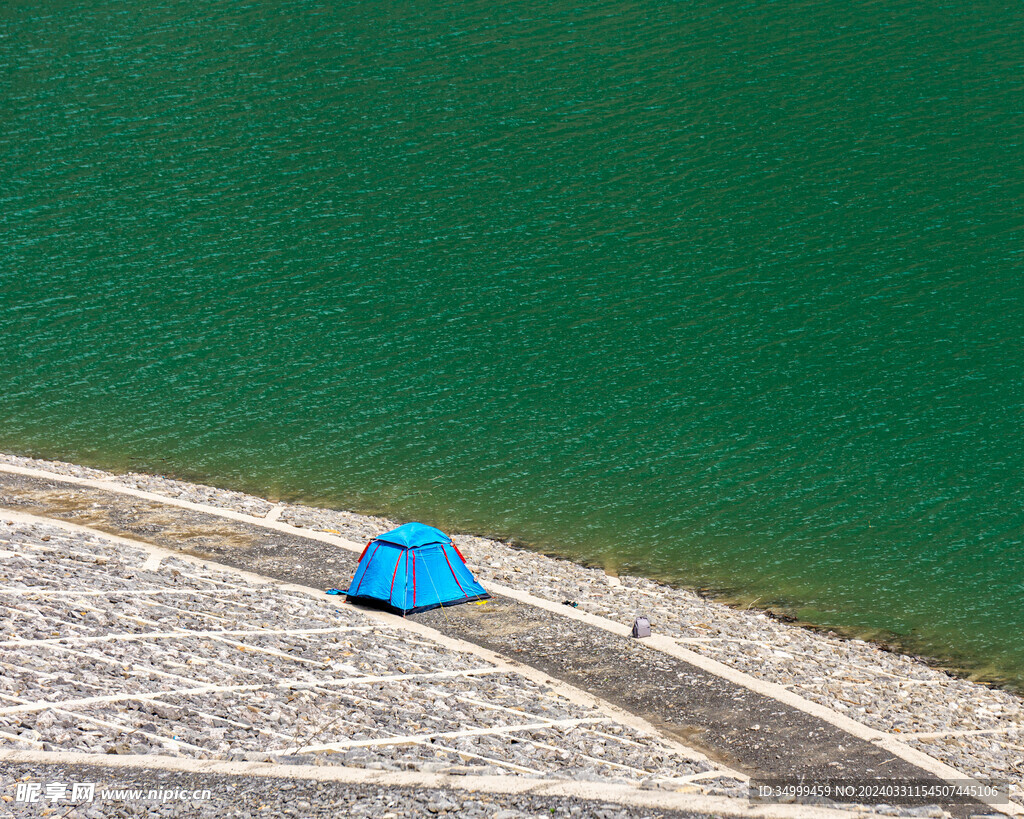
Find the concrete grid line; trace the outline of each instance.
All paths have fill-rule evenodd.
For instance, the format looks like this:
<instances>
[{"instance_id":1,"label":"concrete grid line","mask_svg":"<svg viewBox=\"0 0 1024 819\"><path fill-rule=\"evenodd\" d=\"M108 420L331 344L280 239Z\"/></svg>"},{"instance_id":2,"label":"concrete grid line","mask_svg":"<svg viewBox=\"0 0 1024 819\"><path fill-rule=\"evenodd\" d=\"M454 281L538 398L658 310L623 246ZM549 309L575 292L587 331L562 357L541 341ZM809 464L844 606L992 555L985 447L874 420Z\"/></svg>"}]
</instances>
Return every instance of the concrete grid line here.
<instances>
[{"instance_id":1,"label":"concrete grid line","mask_svg":"<svg viewBox=\"0 0 1024 819\"><path fill-rule=\"evenodd\" d=\"M312 664L320 665L326 669L333 667L333 661L329 662L300 657L260 646L253 646L247 643L241 643L214 637L222 642L240 646L247 646L244 650L261 652L284 658ZM341 632L359 632L378 631L380 627L372 626L352 626L337 628ZM387 662L391 662L394 658L386 654L373 651L361 651L362 655L377 657ZM145 617L132 617L136 622L150 626L161 626L161 622ZM352 674L366 676L365 672L361 672L353 666L346 664ZM273 634L273 630L262 628L252 633L255 635L264 634ZM312 633L317 630L297 630L288 633L299 634ZM186 609L178 609L161 602L160 605L175 611L189 611ZM436 649L436 645L421 643L420 644ZM413 642L402 639L401 646ZM242 669L241 665L236 665L237 669ZM332 631L328 629L320 631ZM390 635L381 635L387 637Z\"/></svg>"},{"instance_id":2,"label":"concrete grid line","mask_svg":"<svg viewBox=\"0 0 1024 819\"><path fill-rule=\"evenodd\" d=\"M99 654L91 654L64 646L47 646L48 650L57 649L73 655L104 663L124 669L136 670L167 678L172 678L186 684L194 684L197 680L165 671L133 660L128 664L114 658Z\"/></svg>"},{"instance_id":3,"label":"concrete grid line","mask_svg":"<svg viewBox=\"0 0 1024 819\"><path fill-rule=\"evenodd\" d=\"M705 779L720 777L725 777L737 780L743 782L749 782L749 777L741 774L738 775L733 772L727 772L716 768L711 770L685 775L681 777L674 777L665 779L661 781L673 784L686 784L696 782Z\"/></svg>"},{"instance_id":4,"label":"concrete grid line","mask_svg":"<svg viewBox=\"0 0 1024 819\"><path fill-rule=\"evenodd\" d=\"M72 626L94 632L98 630L96 627L63 619L53 615L45 613L37 609L25 610L7 606L0 605L4 612L12 621L11 626L14 626L15 614L18 618L22 618L32 621L40 618L49 621L54 621L65 626Z\"/></svg>"},{"instance_id":5,"label":"concrete grid line","mask_svg":"<svg viewBox=\"0 0 1024 819\"><path fill-rule=\"evenodd\" d=\"M340 699L354 701L354 703L364 703L372 706L378 704L373 701L365 697L360 696L350 691L333 691L319 686L314 689L321 693L328 694L333 694ZM400 735L392 731L384 730L379 728L367 729L363 726L358 726L362 730L366 730L370 733L377 732L375 733L382 734L386 737L396 737ZM526 713L524 712L514 712L521 716L536 719L544 719L539 715ZM307 748L312 743L308 740L298 747ZM355 724L350 721L349 724Z\"/></svg>"},{"instance_id":6,"label":"concrete grid line","mask_svg":"<svg viewBox=\"0 0 1024 819\"><path fill-rule=\"evenodd\" d=\"M124 694L59 701L38 701L0 709L0 717L18 713L38 712L52 708L64 708L127 701L147 701L172 696L194 696L203 694L280 689L285 690L302 690L321 686L325 687L383 683L424 678L442 678L460 676L472 676L498 673L500 669L471 669L463 671L446 671L417 674L388 675L318 681L286 680L263 684L227 685L202 685L194 688L135 694Z\"/></svg>"},{"instance_id":7,"label":"concrete grid line","mask_svg":"<svg viewBox=\"0 0 1024 819\"><path fill-rule=\"evenodd\" d=\"M162 703L165 705L180 711L187 710L192 714L209 719L222 721L247 730L254 730L262 734L290 741L294 739L293 736L270 730L258 728L253 725L235 721L190 707L179 705L175 703ZM51 708L53 711L84 719L88 716L60 708ZM7 699L24 704L30 702L22 698L0 692L0 698ZM128 733L146 733L139 730L125 727L124 731ZM79 682L78 685L85 685L91 688L100 689L100 686ZM56 675L45 675L41 672L35 671L40 676L58 676ZM179 678L186 682L193 682L184 678ZM29 671L34 671L33 669L22 669Z\"/></svg>"},{"instance_id":8,"label":"concrete grid line","mask_svg":"<svg viewBox=\"0 0 1024 819\"><path fill-rule=\"evenodd\" d=\"M43 674L40 672L34 672L41 677L43 683L49 682L51 678L61 676L58 674ZM95 690L104 690L101 686L80 681L76 684ZM29 702L28 700L24 700L17 697L0 692L0 697L5 697L20 702ZM17 666L14 666L17 670L32 672L34 670Z\"/></svg>"},{"instance_id":9,"label":"concrete grid line","mask_svg":"<svg viewBox=\"0 0 1024 819\"><path fill-rule=\"evenodd\" d=\"M155 639L173 639L207 637L212 638L236 636L285 635L303 635L373 631L373 626L353 626L351 627L336 627L317 629L232 629L220 631L203 631L181 630L157 632L127 633L110 634L92 637L88 636L79 636L59 637L29 640L15 639L0 641L0 647L12 647L43 646L58 642L122 642Z\"/></svg>"},{"instance_id":10,"label":"concrete grid line","mask_svg":"<svg viewBox=\"0 0 1024 819\"><path fill-rule=\"evenodd\" d=\"M213 599L219 605L230 604L234 606L235 610L221 609L225 614L239 616L247 619L252 616L252 611L244 606L242 601L235 599L237 595L233 592L227 592L223 598L205 591L190 589L174 589L167 592L188 594L192 597ZM179 607L155 600L144 598L137 603L151 607L162 607L181 614L208 618L226 622L230 621L231 617L216 615L208 612ZM155 596L160 593L159 590L153 590L153 594L146 594L146 596Z\"/></svg>"},{"instance_id":11,"label":"concrete grid line","mask_svg":"<svg viewBox=\"0 0 1024 819\"><path fill-rule=\"evenodd\" d=\"M205 636L220 642L239 647L245 646L242 650L264 653L277 658L319 666L323 668L329 668L330 664L293 655L264 647L250 645L215 635L228 632L208 632ZM144 626L160 627L164 624L154 620L133 615L123 617ZM197 633L179 628L171 633L186 636ZM260 629L253 632L255 635L272 633L269 629ZM365 630L373 627L348 627L348 630L357 631L361 629ZM94 611L102 612L102 609L93 608Z\"/></svg>"},{"instance_id":12,"label":"concrete grid line","mask_svg":"<svg viewBox=\"0 0 1024 819\"><path fill-rule=\"evenodd\" d=\"M678 644L707 644L719 642L726 642L756 645L775 650L781 650L794 655L821 662L822 657L787 646L783 647L774 646L766 641L743 638L720 636L722 637L706 637L674 638ZM942 684L944 680L917 680L879 668L868 668L856 663L841 663L845 668L879 674L902 682L920 685L929 685ZM854 681L860 684L871 683L870 679L865 681Z\"/></svg>"},{"instance_id":13,"label":"concrete grid line","mask_svg":"<svg viewBox=\"0 0 1024 819\"><path fill-rule=\"evenodd\" d=\"M225 586L241 596L251 596L254 590L271 592L276 599L298 601L305 605L310 605L316 602L323 602L326 595L299 593L292 592L270 582L265 581L254 585L235 585L188 572L177 566L169 567L182 577L208 583ZM200 590L211 595L221 589L217 588ZM178 559L180 555L172 553L174 559Z\"/></svg>"},{"instance_id":14,"label":"concrete grid line","mask_svg":"<svg viewBox=\"0 0 1024 819\"><path fill-rule=\"evenodd\" d=\"M536 716L520 709L511 708L493 703L484 702L464 695L457 695L454 699L467 703L490 709L503 711L514 715L527 717L532 716Z\"/></svg>"},{"instance_id":15,"label":"concrete grid line","mask_svg":"<svg viewBox=\"0 0 1024 819\"><path fill-rule=\"evenodd\" d=\"M247 618L252 615L252 609L246 605L245 598L250 595L238 592L214 589L185 589L181 591L190 591L192 596L216 601L219 605L228 604L234 607L234 613ZM279 603L288 600L305 602L307 605L312 601L285 594L279 594L275 591L273 596L275 601ZM274 614L278 617L282 616L282 612L276 610ZM290 611L283 613L290 615ZM184 611L191 611L189 608Z\"/></svg>"},{"instance_id":16,"label":"concrete grid line","mask_svg":"<svg viewBox=\"0 0 1024 819\"><path fill-rule=\"evenodd\" d=\"M260 686L227 686L205 685L190 689L180 689L168 691L105 695L100 696L53 701L26 701L16 697L0 694L0 696L20 702L21 704L0 709L0 717L26 713L36 713L48 710L57 710L67 712L72 708L136 701L143 702L158 700L168 696L189 696L235 690L253 690Z\"/></svg>"},{"instance_id":17,"label":"concrete grid line","mask_svg":"<svg viewBox=\"0 0 1024 819\"><path fill-rule=\"evenodd\" d=\"M126 614L118 612L116 615L118 619L129 621L144 626L162 626L163 624L147 618L143 618L136 615ZM81 608L106 615L111 613L107 611L80 601L76 604L76 608ZM62 638L58 635L54 640L65 639L70 638ZM178 628L175 633L182 632L185 630Z\"/></svg>"},{"instance_id":18,"label":"concrete grid line","mask_svg":"<svg viewBox=\"0 0 1024 819\"><path fill-rule=\"evenodd\" d=\"M303 746L307 753L342 750L349 748L407 744L417 744L437 738L444 739L493 735L502 735L524 731L573 726L584 724L610 722L608 718L600 717L537 722L513 726L500 726L492 728L483 728L467 729L462 731L436 732L369 740L349 740L315 746ZM280 753L296 753L298 749L294 748Z\"/></svg>"},{"instance_id":19,"label":"concrete grid line","mask_svg":"<svg viewBox=\"0 0 1024 819\"><path fill-rule=\"evenodd\" d=\"M603 737L607 739L613 739L621 743L629 745L646 750L649 746L626 738L605 733L598 731L592 731L595 735ZM677 750L666 745L664 748L665 751L676 755L680 755Z\"/></svg>"},{"instance_id":20,"label":"concrete grid line","mask_svg":"<svg viewBox=\"0 0 1024 819\"><path fill-rule=\"evenodd\" d=\"M61 675L61 672L43 672L36 669L23 666L4 660L0 664L3 668L25 672L36 675L46 681L48 681Z\"/></svg>"},{"instance_id":21,"label":"concrete grid line","mask_svg":"<svg viewBox=\"0 0 1024 819\"><path fill-rule=\"evenodd\" d=\"M527 712L477 700L464 696L456 696L458 700L483 707L502 711L525 717L534 717L539 716ZM587 754L579 753L578 755L593 762L622 768L626 770L635 771L639 770L632 767L604 760ZM617 742L623 741L638 747L644 747L637 743L607 734L591 730L587 733L595 734ZM553 746L533 740L525 739L524 741L535 746L557 751L562 750ZM672 749L664 748L667 753L675 753Z\"/></svg>"},{"instance_id":22,"label":"concrete grid line","mask_svg":"<svg viewBox=\"0 0 1024 819\"><path fill-rule=\"evenodd\" d=\"M320 661L297 656L273 649L244 643L221 636L225 632L206 632L204 636L215 641L230 645L242 651L247 651L265 654L293 662L303 663L310 665L318 666L322 669L329 668L331 664ZM125 617L142 625L156 626L161 625L155 621L134 616ZM179 629L169 634L187 636L191 633L183 629ZM367 627L354 627L349 630L365 630ZM264 630L259 630L253 634L270 633Z\"/></svg>"},{"instance_id":23,"label":"concrete grid line","mask_svg":"<svg viewBox=\"0 0 1024 819\"><path fill-rule=\"evenodd\" d=\"M278 587L274 587L272 583L263 583L262 586L228 586L242 596L251 595L254 588L265 590L271 589L275 599L296 601L306 605L310 605L316 602L323 602L323 598L319 595L303 595L291 593ZM220 581L211 580L182 570L176 566L172 568L183 577L204 582L219 583ZM220 589L202 589L202 592L212 595Z\"/></svg>"},{"instance_id":24,"label":"concrete grid line","mask_svg":"<svg viewBox=\"0 0 1024 819\"><path fill-rule=\"evenodd\" d=\"M190 758L153 755L113 755L11 750L0 749L0 761L18 764L60 764L101 766L114 771L158 771L235 776L254 776L263 778L346 783L422 790L434 788L450 789L467 794L526 794L564 797L590 803L599 801L646 809L647 811L672 810L690 814L702 814L741 819L884 819L879 814L810 805L788 804L751 805L747 799L659 789L647 789L633 785L546 778L531 778L502 775L483 775L453 776L443 773L368 770L343 766L319 766L237 761L199 760Z\"/></svg>"},{"instance_id":25,"label":"concrete grid line","mask_svg":"<svg viewBox=\"0 0 1024 819\"><path fill-rule=\"evenodd\" d=\"M76 719L103 727L113 729L120 734L130 735L137 734L159 742L160 744L172 747L176 750L184 746L207 754L210 750L180 740L176 740L148 732L139 728L134 728L112 720L105 720L89 715L58 708L50 708L53 712L73 717ZM20 698L0 694L5 699L11 699L17 701L26 702Z\"/></svg>"},{"instance_id":26,"label":"concrete grid line","mask_svg":"<svg viewBox=\"0 0 1024 819\"><path fill-rule=\"evenodd\" d=\"M40 741L27 738L14 734L0 730L0 738L6 739L14 742L18 742L28 744L38 749L42 749L44 743Z\"/></svg>"},{"instance_id":27,"label":"concrete grid line","mask_svg":"<svg viewBox=\"0 0 1024 819\"><path fill-rule=\"evenodd\" d=\"M57 563L86 563L97 566L96 561L107 556L99 552L85 552L70 548L62 549L51 546L46 546L36 543L25 543L20 545L27 549L34 551L57 555ZM126 563L127 567L136 570L140 570L143 562L141 558L137 563ZM144 553L136 548L132 557L145 557ZM126 554L121 552L119 558Z\"/></svg>"},{"instance_id":28,"label":"concrete grid line","mask_svg":"<svg viewBox=\"0 0 1024 819\"><path fill-rule=\"evenodd\" d=\"M320 686L315 686L311 689L323 694L333 695L344 701L351 701L354 709L362 704L376 706L377 703L350 690L336 691ZM371 733L383 734L387 737L395 737L400 735L392 731L384 730L380 728L367 729L365 726L359 725L359 729ZM521 716L535 719L544 719L538 715L521 712L517 712ZM311 746L308 740L298 747L305 748ZM448 695L444 692L436 692L444 696ZM351 726L356 724L348 721Z\"/></svg>"},{"instance_id":29,"label":"concrete grid line","mask_svg":"<svg viewBox=\"0 0 1024 819\"><path fill-rule=\"evenodd\" d=\"M503 711L524 717L535 717L540 716L535 714L517 709L510 708L493 703L488 703L463 695L456 696L457 700L482 707ZM631 745L645 749L649 747L628 739L610 734L603 733L598 731L589 731L591 733L613 741ZM676 754L675 750L667 747L663 749L668 753Z\"/></svg>"},{"instance_id":30,"label":"concrete grid line","mask_svg":"<svg viewBox=\"0 0 1024 819\"><path fill-rule=\"evenodd\" d=\"M642 777L650 776L650 772L646 771L627 765L621 763L617 763L587 754L578 751L576 755L598 765L603 765L631 772ZM524 738L519 741L530 744L537 747L558 752L562 750L555 746L535 740Z\"/></svg>"},{"instance_id":31,"label":"concrete grid line","mask_svg":"<svg viewBox=\"0 0 1024 819\"><path fill-rule=\"evenodd\" d=\"M253 674L254 670L250 668L215 657L206 657L200 658L201 662L195 663L191 666L184 666L201 668L207 665L213 665L229 671L241 672L247 674ZM273 675L273 670L261 670L261 673Z\"/></svg>"},{"instance_id":32,"label":"concrete grid line","mask_svg":"<svg viewBox=\"0 0 1024 819\"><path fill-rule=\"evenodd\" d=\"M122 733L130 735L136 733L169 745L189 747L207 753L211 750L179 740L174 740L110 720L104 720L51 704L48 710L64 714L105 727L110 727ZM475 728L469 732L453 733L449 732L446 736L475 735L498 733L506 733L511 730L523 730L527 728L550 727L558 723L549 721L521 726L503 726L496 728ZM191 709L194 713L224 722L265 735L294 742L294 737L267 729L261 729L254 725L241 723L222 717ZM357 743L353 747L358 747L362 744L389 745L394 744L406 744L406 738L392 736L373 740L351 740L342 742ZM493 763L525 772L540 774L538 771L487 757L470 754ZM314 746L307 742L294 748L282 750L268 750L267 754L282 755L297 753ZM157 694L124 696L119 699L156 699L162 696L188 692L162 692ZM106 703L114 701L112 697L89 698L88 704ZM12 700L22 705L33 705L21 698L0 694L2 698ZM419 744L441 734L426 734L414 744ZM595 762L614 765L590 756L582 755ZM183 706L168 702L171 707L181 710ZM452 748L453 753L464 755L468 753ZM367 701L363 698L349 694L354 699ZM617 766L627 770L637 770L627 766ZM12 709L0 710L0 714L6 713ZM532 744L539 744L529 740L524 740ZM345 720L346 724L353 725L350 721ZM320 689L327 693L332 693L325 689ZM524 716L534 716L520 712Z\"/></svg>"},{"instance_id":33,"label":"concrete grid line","mask_svg":"<svg viewBox=\"0 0 1024 819\"><path fill-rule=\"evenodd\" d=\"M0 587L0 595L20 596L25 595L54 596L73 595L77 597L105 597L113 595L136 596L143 596L169 594L173 595L184 594L201 594L208 597L215 597L214 590L204 591L189 588L143 589L131 589L127 587L123 589L91 590L74 590L42 586L37 587ZM236 593L224 591L224 596L233 595ZM109 576L104 576L104 580L109 581Z\"/></svg>"},{"instance_id":34,"label":"concrete grid line","mask_svg":"<svg viewBox=\"0 0 1024 819\"><path fill-rule=\"evenodd\" d=\"M442 744L431 743L431 748L435 750L451 754L466 759L478 759L491 764L511 769L520 773L524 773L530 775L543 776L543 772L520 765L491 757L455 748Z\"/></svg>"},{"instance_id":35,"label":"concrete grid line","mask_svg":"<svg viewBox=\"0 0 1024 819\"><path fill-rule=\"evenodd\" d=\"M938 739L948 737L969 736L973 736L1008 733L1017 731L1024 732L1024 725L1017 724L988 729L953 730L949 731L929 732L900 732L899 736L907 739L920 740L925 740Z\"/></svg>"},{"instance_id":36,"label":"concrete grid line","mask_svg":"<svg viewBox=\"0 0 1024 819\"><path fill-rule=\"evenodd\" d=\"M108 635L104 637L85 637L79 638L61 637L32 641L9 641L0 643L0 646L8 645L12 647L42 646L49 649L62 648L67 642L77 642L144 641L150 639L165 639L191 637L203 637L230 645L240 650L266 654L287 660L318 666L323 669L330 668L331 664L292 655L276 650L232 640L220 635L236 633L231 631L223 632L191 632L180 630L172 632L150 632L138 634L116 635ZM274 633L267 631L237 632L241 634L249 634L256 635ZM370 627L355 627L351 629L338 629L341 631L370 630ZM147 621L133 617L142 624L155 624L151 621Z\"/></svg>"},{"instance_id":37,"label":"concrete grid line","mask_svg":"<svg viewBox=\"0 0 1024 819\"><path fill-rule=\"evenodd\" d=\"M254 587L250 585L243 585L210 577L206 577L189 572L184 571L177 566L173 566L171 571L176 571L179 575L205 583L212 584L215 586L230 589L240 594L250 594ZM272 590L272 584L264 584L269 588L266 590Z\"/></svg>"},{"instance_id":38,"label":"concrete grid line","mask_svg":"<svg viewBox=\"0 0 1024 819\"><path fill-rule=\"evenodd\" d=\"M377 703L365 697L355 693L350 690L331 692L327 689L320 689L324 693L334 693L341 699L353 701L354 708L361 704L376 705ZM521 712L515 712L524 717L536 719L544 719L538 715ZM392 732L375 729L380 733L394 737L399 735ZM433 692L443 696L448 696L448 692L437 692ZM306 742L302 747L305 747L310 743Z\"/></svg>"},{"instance_id":39,"label":"concrete grid line","mask_svg":"<svg viewBox=\"0 0 1024 819\"><path fill-rule=\"evenodd\" d=\"M265 736L271 737L287 741L292 741L295 737L267 728L260 728L254 725L241 722L189 707L188 710L193 714L209 719L227 723L236 727L246 730L252 730ZM169 704L181 710L185 710L185 706Z\"/></svg>"},{"instance_id":40,"label":"concrete grid line","mask_svg":"<svg viewBox=\"0 0 1024 819\"><path fill-rule=\"evenodd\" d=\"M353 730L349 733L364 733L370 735L396 736L395 732L377 726L369 727L356 723L349 715L343 715L339 714L327 722L318 726L311 732L307 734L301 745L296 746L299 750L294 753L304 753L306 749L312 746L313 742L328 730L339 723ZM312 690L322 694L334 695L341 701L352 697L343 692L334 692L318 687ZM297 737L293 735L284 738L289 742L294 743ZM283 750L268 752L276 754L284 754Z\"/></svg>"},{"instance_id":41,"label":"concrete grid line","mask_svg":"<svg viewBox=\"0 0 1024 819\"><path fill-rule=\"evenodd\" d=\"M225 617L208 612L177 608L168 604L149 599L143 599L138 601L137 605L146 607L152 609L166 609L177 614L229 624L234 622L236 618ZM161 623L158 619L155 623Z\"/></svg>"}]
</instances>

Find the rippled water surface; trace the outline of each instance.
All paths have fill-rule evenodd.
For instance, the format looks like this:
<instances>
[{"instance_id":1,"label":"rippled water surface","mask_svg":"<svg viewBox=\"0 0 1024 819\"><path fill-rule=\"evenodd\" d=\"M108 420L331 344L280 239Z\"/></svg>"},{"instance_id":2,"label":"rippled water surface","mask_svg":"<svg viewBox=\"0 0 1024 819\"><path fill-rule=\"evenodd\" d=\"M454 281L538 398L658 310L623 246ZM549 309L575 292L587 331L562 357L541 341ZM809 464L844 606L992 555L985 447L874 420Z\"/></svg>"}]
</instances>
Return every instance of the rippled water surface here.
<instances>
[{"instance_id":1,"label":"rippled water surface","mask_svg":"<svg viewBox=\"0 0 1024 819\"><path fill-rule=\"evenodd\" d=\"M1024 5L880 2L499 4L150 2L7 3L0 11L0 445L4 450L178 475L273 495L427 520L455 530L506 534L552 551L780 605L815 623L883 635L1003 680L1024 684L1024 460L1021 439L1024 308Z\"/></svg>"}]
</instances>

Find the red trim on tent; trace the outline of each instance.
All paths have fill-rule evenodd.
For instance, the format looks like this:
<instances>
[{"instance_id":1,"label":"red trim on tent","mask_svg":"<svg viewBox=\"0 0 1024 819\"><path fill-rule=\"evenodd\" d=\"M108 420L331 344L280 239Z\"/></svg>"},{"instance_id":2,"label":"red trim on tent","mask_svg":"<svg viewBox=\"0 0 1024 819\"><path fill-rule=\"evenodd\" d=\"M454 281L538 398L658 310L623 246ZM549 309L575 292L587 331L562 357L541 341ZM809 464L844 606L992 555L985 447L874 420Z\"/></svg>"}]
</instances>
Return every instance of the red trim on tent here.
<instances>
[{"instance_id":1,"label":"red trim on tent","mask_svg":"<svg viewBox=\"0 0 1024 819\"><path fill-rule=\"evenodd\" d=\"M461 554L453 539L451 545L458 555L463 562L466 563L464 556Z\"/></svg>"},{"instance_id":2,"label":"red trim on tent","mask_svg":"<svg viewBox=\"0 0 1024 819\"><path fill-rule=\"evenodd\" d=\"M397 561L396 559L396 564L393 575L389 592L389 601L393 598L393 589L398 567L401 561L401 555ZM406 554L407 557L407 551Z\"/></svg>"},{"instance_id":3,"label":"red trim on tent","mask_svg":"<svg viewBox=\"0 0 1024 819\"><path fill-rule=\"evenodd\" d=\"M442 545L442 551L448 564L450 570L457 584L464 595L466 594L453 569L444 547Z\"/></svg>"},{"instance_id":4,"label":"red trim on tent","mask_svg":"<svg viewBox=\"0 0 1024 819\"><path fill-rule=\"evenodd\" d=\"M404 577L404 587L402 603L402 607L404 611L406 605L408 596L409 574L409 553L407 549L405 553L406 565L406 569Z\"/></svg>"},{"instance_id":5,"label":"red trim on tent","mask_svg":"<svg viewBox=\"0 0 1024 819\"><path fill-rule=\"evenodd\" d=\"M358 562L361 562L363 557L364 557L374 539L368 541L361 554Z\"/></svg>"},{"instance_id":6,"label":"red trim on tent","mask_svg":"<svg viewBox=\"0 0 1024 819\"><path fill-rule=\"evenodd\" d=\"M362 582L365 577L365 570L355 590L351 595L353 597L357 595ZM374 551L370 558L370 562L372 562L374 556L379 548L379 541ZM366 548L368 549L370 544L368 543ZM364 552L365 555L365 549Z\"/></svg>"}]
</instances>

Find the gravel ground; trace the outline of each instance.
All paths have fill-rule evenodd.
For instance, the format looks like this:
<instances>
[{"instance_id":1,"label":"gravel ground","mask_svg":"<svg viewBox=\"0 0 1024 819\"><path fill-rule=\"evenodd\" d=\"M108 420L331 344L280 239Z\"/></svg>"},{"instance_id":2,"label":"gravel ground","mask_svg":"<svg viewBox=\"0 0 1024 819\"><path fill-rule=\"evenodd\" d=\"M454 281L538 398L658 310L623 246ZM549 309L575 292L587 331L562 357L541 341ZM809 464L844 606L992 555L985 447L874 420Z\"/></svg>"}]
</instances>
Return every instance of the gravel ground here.
<instances>
[{"instance_id":1,"label":"gravel ground","mask_svg":"<svg viewBox=\"0 0 1024 819\"><path fill-rule=\"evenodd\" d=\"M10 765L3 768L0 811L10 811L9 815L32 817L59 816L63 819L103 819L118 817L241 817L245 816L344 817L375 819L447 816L469 819L514 819L566 817L585 819L697 819L701 814L662 811L564 798L463 792L451 790L388 788L379 786L250 777L134 771L126 775L87 766L31 765ZM18 784L68 784L67 797L50 802L44 789L38 802L18 802ZM70 799L75 783L94 786L93 798ZM140 791L132 794L103 792L117 790ZM158 791L150 800L148 792Z\"/></svg>"},{"instance_id":2,"label":"gravel ground","mask_svg":"<svg viewBox=\"0 0 1024 819\"><path fill-rule=\"evenodd\" d=\"M873 644L816 633L754 611L742 611L702 598L693 592L635 577L607 578L603 571L522 550L498 541L460 535L457 542L479 579L513 586L552 601L574 600L581 610L629 623L638 611L648 614L656 631L676 638L686 647L768 681L777 683L879 730L890 732L934 757L977 778L1009 780L1013 797L1024 800L1024 700L1014 694L950 676L915 658L886 651ZM278 505L244 494L141 474L116 475L73 465L0 455L0 462L101 480L259 516L268 515L302 528L334 532L359 543L396 525L394 521L340 511L292 505Z\"/></svg>"}]
</instances>

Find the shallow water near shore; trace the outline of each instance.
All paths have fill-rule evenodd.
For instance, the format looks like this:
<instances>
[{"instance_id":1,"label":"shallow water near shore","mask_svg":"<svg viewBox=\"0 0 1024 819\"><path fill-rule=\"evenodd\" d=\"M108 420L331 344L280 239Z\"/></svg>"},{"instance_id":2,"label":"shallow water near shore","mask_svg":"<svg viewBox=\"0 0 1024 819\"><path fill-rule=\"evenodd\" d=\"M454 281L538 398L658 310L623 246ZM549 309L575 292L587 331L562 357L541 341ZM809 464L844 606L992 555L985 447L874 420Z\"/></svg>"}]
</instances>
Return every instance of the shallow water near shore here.
<instances>
[{"instance_id":1,"label":"shallow water near shore","mask_svg":"<svg viewBox=\"0 0 1024 819\"><path fill-rule=\"evenodd\" d=\"M373 2L344 10L292 0L276 4L89 4L41 13L29 6L0 9L4 93L0 100L0 220L0 449L112 468L169 474L266 495L426 521L454 530L514 537L536 548L683 584L726 589L734 599L784 601L797 617L827 627L897 636L906 645L1020 686L1024 681L1024 467L1020 437L1024 320L1021 257L1023 8L846 4L593 6L418 8Z\"/></svg>"}]
</instances>

